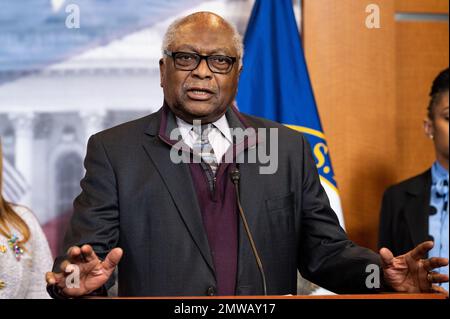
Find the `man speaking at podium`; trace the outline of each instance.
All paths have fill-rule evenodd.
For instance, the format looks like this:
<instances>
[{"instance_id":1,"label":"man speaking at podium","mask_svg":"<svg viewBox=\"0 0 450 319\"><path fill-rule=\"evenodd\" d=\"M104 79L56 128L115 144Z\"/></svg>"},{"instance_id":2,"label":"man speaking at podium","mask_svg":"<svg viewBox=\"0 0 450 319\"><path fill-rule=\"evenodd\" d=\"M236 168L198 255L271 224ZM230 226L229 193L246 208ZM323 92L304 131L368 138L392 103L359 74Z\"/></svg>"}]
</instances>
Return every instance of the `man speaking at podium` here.
<instances>
[{"instance_id":1,"label":"man speaking at podium","mask_svg":"<svg viewBox=\"0 0 450 319\"><path fill-rule=\"evenodd\" d=\"M432 269L447 265L447 258L421 259L433 245L427 241L406 254L395 258L389 250L383 248L379 255L350 241L341 227L321 185L308 143L301 134L274 122L242 114L233 105L242 66L243 47L241 38L235 28L219 16L206 12L200 12L174 22L167 30L163 44L163 57L160 61L160 77L164 95L164 106L156 113L96 134L90 138L85 161L86 174L81 183L82 192L74 202L75 211L65 238L66 255L57 258L52 272L47 273L48 291L55 299L105 294L114 281L114 270L118 264L118 291L120 296L280 295L296 294L297 268L306 279L337 293L369 293L386 289L404 292L424 292L441 291L433 284L449 280L446 275L434 273ZM379 284L368 285L366 269L379 269ZM271 150L269 168L261 156L251 156L261 154L260 150ZM177 154L182 154L193 161L177 161ZM239 131L251 132L240 136ZM249 158L238 162L239 157Z\"/></svg>"}]
</instances>

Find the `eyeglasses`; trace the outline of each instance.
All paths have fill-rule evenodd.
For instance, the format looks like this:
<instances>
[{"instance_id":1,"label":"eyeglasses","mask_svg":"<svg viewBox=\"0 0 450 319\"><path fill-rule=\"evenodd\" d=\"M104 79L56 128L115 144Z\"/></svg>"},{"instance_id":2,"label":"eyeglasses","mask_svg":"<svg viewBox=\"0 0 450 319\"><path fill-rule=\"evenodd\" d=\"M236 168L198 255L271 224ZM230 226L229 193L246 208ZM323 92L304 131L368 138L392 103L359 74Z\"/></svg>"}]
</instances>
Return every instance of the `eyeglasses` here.
<instances>
[{"instance_id":1,"label":"eyeglasses","mask_svg":"<svg viewBox=\"0 0 450 319\"><path fill-rule=\"evenodd\" d=\"M226 74L232 70L233 66L236 61L236 57L231 57L223 55L212 55L206 56L195 53L185 52L175 52L164 50L164 54L171 57L174 61L174 65L176 69L187 71L192 71L196 69L199 65L202 60L205 59L209 68L213 73Z\"/></svg>"}]
</instances>

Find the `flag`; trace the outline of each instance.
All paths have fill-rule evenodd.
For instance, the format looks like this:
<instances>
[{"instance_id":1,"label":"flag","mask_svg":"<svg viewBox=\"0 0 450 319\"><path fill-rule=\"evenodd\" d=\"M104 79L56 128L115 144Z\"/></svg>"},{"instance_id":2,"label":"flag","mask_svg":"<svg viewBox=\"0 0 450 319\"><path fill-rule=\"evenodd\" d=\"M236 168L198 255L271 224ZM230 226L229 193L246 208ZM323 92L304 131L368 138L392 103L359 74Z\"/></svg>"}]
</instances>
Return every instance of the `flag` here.
<instances>
[{"instance_id":1,"label":"flag","mask_svg":"<svg viewBox=\"0 0 450 319\"><path fill-rule=\"evenodd\" d=\"M256 0L254 5L245 36L244 45L245 52L243 62L243 70L240 77L237 99L237 104L240 111L273 120L281 123L304 134L310 143L322 184L342 227L344 227L344 220L336 182L334 178L329 152L317 109L294 14L291 0Z\"/></svg>"},{"instance_id":2,"label":"flag","mask_svg":"<svg viewBox=\"0 0 450 319\"><path fill-rule=\"evenodd\" d=\"M27 194L28 185L24 177L20 173L20 172L15 169L6 159L3 159L3 195L6 201L14 203L20 203L22 198Z\"/></svg>"}]
</instances>

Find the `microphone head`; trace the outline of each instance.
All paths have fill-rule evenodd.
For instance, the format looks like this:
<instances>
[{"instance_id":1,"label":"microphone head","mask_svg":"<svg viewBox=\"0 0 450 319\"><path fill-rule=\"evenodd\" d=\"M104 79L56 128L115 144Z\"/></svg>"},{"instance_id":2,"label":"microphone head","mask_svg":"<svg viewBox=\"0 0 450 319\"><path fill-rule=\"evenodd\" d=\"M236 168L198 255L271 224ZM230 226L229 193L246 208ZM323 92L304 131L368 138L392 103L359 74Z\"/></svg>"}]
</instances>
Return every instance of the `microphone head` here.
<instances>
[{"instance_id":1,"label":"microphone head","mask_svg":"<svg viewBox=\"0 0 450 319\"><path fill-rule=\"evenodd\" d=\"M234 167L236 168L233 168L230 172L230 176L233 182L233 183L237 184L238 180L239 182L240 177L240 173L238 169L238 168Z\"/></svg>"}]
</instances>

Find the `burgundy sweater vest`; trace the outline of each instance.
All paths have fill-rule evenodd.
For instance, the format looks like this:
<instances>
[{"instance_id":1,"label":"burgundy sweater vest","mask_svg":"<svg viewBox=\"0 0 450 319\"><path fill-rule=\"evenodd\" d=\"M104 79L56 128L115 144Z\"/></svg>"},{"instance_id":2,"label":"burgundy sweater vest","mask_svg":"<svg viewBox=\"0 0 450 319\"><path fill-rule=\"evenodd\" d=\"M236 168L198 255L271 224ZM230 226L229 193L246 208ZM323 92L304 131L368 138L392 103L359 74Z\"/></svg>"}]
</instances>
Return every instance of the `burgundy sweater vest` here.
<instances>
[{"instance_id":1,"label":"burgundy sweater vest","mask_svg":"<svg viewBox=\"0 0 450 319\"><path fill-rule=\"evenodd\" d=\"M189 163L190 172L197 196L196 200L198 201L202 216L203 221L203 225L207 235L210 250L214 264L218 295L235 295L237 272L238 246L238 219L239 217L235 187L230 177L230 172L236 167L236 163L227 163L221 162L213 180L207 171L209 167L204 163ZM177 128L176 120L174 116L166 105L162 117L159 135L164 142L172 146L180 141L169 140L171 130ZM244 129L248 127L240 116L235 108L231 106L228 110L226 115L231 127L238 126ZM240 144L242 145L233 144L227 152L234 152L235 156L247 148L249 143Z\"/></svg>"}]
</instances>

